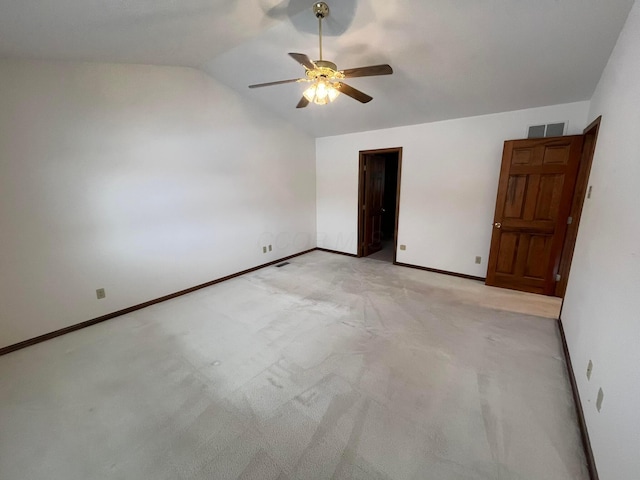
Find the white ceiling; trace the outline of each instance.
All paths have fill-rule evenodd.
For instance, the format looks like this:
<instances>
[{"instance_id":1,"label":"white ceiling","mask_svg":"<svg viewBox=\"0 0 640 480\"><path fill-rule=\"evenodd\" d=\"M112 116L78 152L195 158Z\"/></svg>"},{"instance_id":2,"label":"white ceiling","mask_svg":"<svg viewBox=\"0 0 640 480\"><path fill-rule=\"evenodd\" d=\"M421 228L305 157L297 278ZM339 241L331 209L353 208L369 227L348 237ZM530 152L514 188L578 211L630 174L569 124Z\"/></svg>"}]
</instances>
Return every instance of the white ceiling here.
<instances>
[{"instance_id":1,"label":"white ceiling","mask_svg":"<svg viewBox=\"0 0 640 480\"><path fill-rule=\"evenodd\" d=\"M315 136L325 136L590 99L634 0L341 0L327 1L332 11L325 24L324 58L336 62L341 69L389 62L395 70L392 76L350 79L349 84L375 97L366 106L342 95L330 106L295 109L304 85L292 84L249 90L248 84L300 77L304 70L286 55L290 52L303 52L313 59L318 58L317 21L311 12L310 0L0 0L0 57L157 64L200 67L219 80Z\"/></svg>"}]
</instances>

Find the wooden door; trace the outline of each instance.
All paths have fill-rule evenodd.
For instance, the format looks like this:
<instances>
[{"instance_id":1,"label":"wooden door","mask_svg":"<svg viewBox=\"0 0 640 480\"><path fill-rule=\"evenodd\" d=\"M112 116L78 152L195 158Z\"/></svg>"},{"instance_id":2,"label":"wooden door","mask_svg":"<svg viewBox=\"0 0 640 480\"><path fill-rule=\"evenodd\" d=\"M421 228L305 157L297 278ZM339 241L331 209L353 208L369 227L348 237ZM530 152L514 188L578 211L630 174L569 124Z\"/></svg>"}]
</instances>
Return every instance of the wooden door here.
<instances>
[{"instance_id":1,"label":"wooden door","mask_svg":"<svg viewBox=\"0 0 640 480\"><path fill-rule=\"evenodd\" d=\"M364 248L363 255L367 256L382 249L382 232L384 205L385 165L385 156L371 154L364 157L363 205L364 233Z\"/></svg>"},{"instance_id":2,"label":"wooden door","mask_svg":"<svg viewBox=\"0 0 640 480\"><path fill-rule=\"evenodd\" d=\"M486 284L494 286L550 295L554 294L561 256L583 145L583 135L542 139L520 140L505 142L499 182Z\"/></svg>"}]
</instances>

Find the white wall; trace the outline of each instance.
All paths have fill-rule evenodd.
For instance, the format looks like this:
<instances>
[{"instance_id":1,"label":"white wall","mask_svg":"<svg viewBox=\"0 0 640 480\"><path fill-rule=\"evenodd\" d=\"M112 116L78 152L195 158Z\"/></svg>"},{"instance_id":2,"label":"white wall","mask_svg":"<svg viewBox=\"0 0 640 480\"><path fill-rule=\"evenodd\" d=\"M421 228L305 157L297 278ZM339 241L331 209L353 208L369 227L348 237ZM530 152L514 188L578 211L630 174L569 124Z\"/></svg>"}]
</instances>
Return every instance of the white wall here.
<instances>
[{"instance_id":1,"label":"white wall","mask_svg":"<svg viewBox=\"0 0 640 480\"><path fill-rule=\"evenodd\" d=\"M397 251L398 262L477 276L485 276L503 145L505 140L527 137L527 126L558 121L568 121L569 134L581 133L586 123L589 102L576 103L353 134L316 139L317 170L318 247L356 254L357 250L358 159L360 150L394 147L403 147L403 157L398 242L407 246L406 251ZM475 256L482 256L482 265L475 265Z\"/></svg>"},{"instance_id":2,"label":"white wall","mask_svg":"<svg viewBox=\"0 0 640 480\"><path fill-rule=\"evenodd\" d=\"M0 347L5 346L315 247L315 140L238 97L236 93L195 69L124 65L53 63L0 61ZM106 288L107 298L99 301L95 299L95 288ZM263 255L261 245L272 243L275 251Z\"/></svg>"},{"instance_id":3,"label":"white wall","mask_svg":"<svg viewBox=\"0 0 640 480\"><path fill-rule=\"evenodd\" d=\"M637 480L640 476L640 215L638 211L640 204L640 3L636 1L593 98L589 115L591 119L603 115L590 182L593 187L592 198L586 200L578 238L562 317L597 466L601 480ZM605 392L602 410L598 413L595 404L599 387ZM590 358L594 365L591 380L587 381L585 373Z\"/></svg>"}]
</instances>

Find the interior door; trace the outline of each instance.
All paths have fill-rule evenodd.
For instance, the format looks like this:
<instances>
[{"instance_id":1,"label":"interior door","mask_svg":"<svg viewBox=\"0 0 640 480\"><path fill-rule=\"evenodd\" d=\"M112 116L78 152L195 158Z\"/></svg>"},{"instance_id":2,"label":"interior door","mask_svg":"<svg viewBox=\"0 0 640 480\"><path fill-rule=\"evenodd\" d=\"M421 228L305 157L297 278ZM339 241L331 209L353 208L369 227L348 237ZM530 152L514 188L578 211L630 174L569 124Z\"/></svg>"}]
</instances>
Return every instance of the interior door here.
<instances>
[{"instance_id":1,"label":"interior door","mask_svg":"<svg viewBox=\"0 0 640 480\"><path fill-rule=\"evenodd\" d=\"M554 294L563 245L583 146L583 135L540 139L505 141L496 205L486 284L506 288L549 295Z\"/></svg>"},{"instance_id":2,"label":"interior door","mask_svg":"<svg viewBox=\"0 0 640 480\"><path fill-rule=\"evenodd\" d=\"M385 157L381 155L370 154L365 156L364 161L364 200L363 204L364 212L364 257L382 249L382 232L384 208L385 163Z\"/></svg>"}]
</instances>

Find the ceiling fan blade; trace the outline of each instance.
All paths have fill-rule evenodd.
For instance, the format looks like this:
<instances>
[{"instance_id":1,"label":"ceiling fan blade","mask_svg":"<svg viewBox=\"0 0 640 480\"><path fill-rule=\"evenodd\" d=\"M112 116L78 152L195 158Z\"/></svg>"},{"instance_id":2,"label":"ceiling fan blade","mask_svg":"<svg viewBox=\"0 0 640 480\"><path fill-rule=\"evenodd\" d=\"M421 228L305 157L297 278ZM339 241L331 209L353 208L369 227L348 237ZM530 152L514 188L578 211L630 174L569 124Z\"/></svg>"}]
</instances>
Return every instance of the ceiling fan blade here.
<instances>
[{"instance_id":1,"label":"ceiling fan blade","mask_svg":"<svg viewBox=\"0 0 640 480\"><path fill-rule=\"evenodd\" d=\"M317 68L314 62L311 61L307 55L300 53L289 53L289 57L290 56L299 63L309 70L313 70Z\"/></svg>"},{"instance_id":2,"label":"ceiling fan blade","mask_svg":"<svg viewBox=\"0 0 640 480\"><path fill-rule=\"evenodd\" d=\"M348 96L362 103L368 103L374 98L344 83L341 82L335 85L341 93L343 93Z\"/></svg>"},{"instance_id":3,"label":"ceiling fan blade","mask_svg":"<svg viewBox=\"0 0 640 480\"><path fill-rule=\"evenodd\" d=\"M302 82L307 80L304 79L289 79L291 80L286 80L271 82L258 84L250 85L249 88L257 88L276 85L291 83Z\"/></svg>"},{"instance_id":4,"label":"ceiling fan blade","mask_svg":"<svg viewBox=\"0 0 640 480\"><path fill-rule=\"evenodd\" d=\"M387 64L382 64L380 65L362 67L343 70L342 72L346 78L362 77L366 76L370 76L389 75L393 73L393 70L391 66Z\"/></svg>"},{"instance_id":5,"label":"ceiling fan blade","mask_svg":"<svg viewBox=\"0 0 640 480\"><path fill-rule=\"evenodd\" d=\"M297 105L296 108L301 109L299 108L304 108L310 103L308 99L307 98L303 96Z\"/></svg>"}]
</instances>

